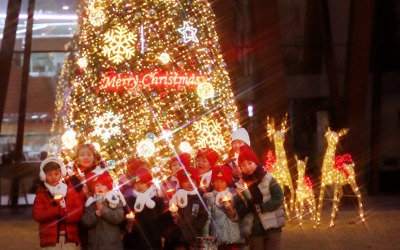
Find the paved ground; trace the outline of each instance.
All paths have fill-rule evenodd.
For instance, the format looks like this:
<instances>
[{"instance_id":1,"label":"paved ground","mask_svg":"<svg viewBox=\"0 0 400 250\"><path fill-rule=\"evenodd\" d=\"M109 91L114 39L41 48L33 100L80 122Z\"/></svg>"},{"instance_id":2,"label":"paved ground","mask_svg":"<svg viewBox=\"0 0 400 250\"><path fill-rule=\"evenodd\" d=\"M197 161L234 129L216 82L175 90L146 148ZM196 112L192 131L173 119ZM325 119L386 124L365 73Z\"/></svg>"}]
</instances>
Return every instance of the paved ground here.
<instances>
[{"instance_id":1,"label":"paved ground","mask_svg":"<svg viewBox=\"0 0 400 250\"><path fill-rule=\"evenodd\" d=\"M328 225L330 213L328 201L324 207L323 220L321 226L314 228L310 221L305 221L303 227L298 226L297 221L288 222L283 232L282 239L282 249L294 249L298 250L321 249L349 249L353 250L364 249L400 249L400 195L394 196L385 196L363 197L366 219L366 223L360 223L354 200L349 198L344 200L339 212L334 228L329 228ZM0 208L0 250L33 250L40 249L38 237L38 225L32 219L31 206L21 206L16 211L4 206Z\"/></svg>"}]
</instances>

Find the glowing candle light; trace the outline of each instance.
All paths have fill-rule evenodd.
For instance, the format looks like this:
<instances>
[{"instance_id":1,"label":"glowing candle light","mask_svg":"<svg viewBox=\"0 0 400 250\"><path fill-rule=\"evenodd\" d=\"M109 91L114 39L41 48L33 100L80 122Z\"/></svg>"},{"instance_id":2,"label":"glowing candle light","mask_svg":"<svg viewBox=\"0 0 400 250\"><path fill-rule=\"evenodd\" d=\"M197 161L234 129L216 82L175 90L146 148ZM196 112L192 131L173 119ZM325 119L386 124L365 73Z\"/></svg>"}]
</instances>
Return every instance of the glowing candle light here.
<instances>
[{"instance_id":1,"label":"glowing candle light","mask_svg":"<svg viewBox=\"0 0 400 250\"><path fill-rule=\"evenodd\" d=\"M170 207L169 208L170 212L175 213L178 211L178 208L176 204L172 203Z\"/></svg>"},{"instance_id":2,"label":"glowing candle light","mask_svg":"<svg viewBox=\"0 0 400 250\"><path fill-rule=\"evenodd\" d=\"M129 220L133 220L135 216L132 211L130 213L126 214L126 218Z\"/></svg>"},{"instance_id":3,"label":"glowing candle light","mask_svg":"<svg viewBox=\"0 0 400 250\"><path fill-rule=\"evenodd\" d=\"M61 201L63 197L61 194L57 194L55 195L54 196L54 200L57 202Z\"/></svg>"}]
</instances>

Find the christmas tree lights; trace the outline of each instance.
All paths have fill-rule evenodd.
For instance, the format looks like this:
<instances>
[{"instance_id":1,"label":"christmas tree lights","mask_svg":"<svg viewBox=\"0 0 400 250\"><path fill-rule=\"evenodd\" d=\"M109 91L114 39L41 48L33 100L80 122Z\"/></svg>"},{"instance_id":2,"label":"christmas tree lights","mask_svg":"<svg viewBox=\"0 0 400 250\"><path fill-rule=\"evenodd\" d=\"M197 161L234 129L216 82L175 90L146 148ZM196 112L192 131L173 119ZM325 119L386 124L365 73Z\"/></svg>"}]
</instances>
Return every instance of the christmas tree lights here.
<instances>
[{"instance_id":1,"label":"christmas tree lights","mask_svg":"<svg viewBox=\"0 0 400 250\"><path fill-rule=\"evenodd\" d=\"M194 153L199 147L212 147L221 154L228 153L230 134L238 125L237 110L234 102L230 79L228 75L215 28L215 17L207 0L168 1L154 0L135 1L131 0L121 1L91 0L81 6L78 21L79 27L76 64L77 71L72 80L68 106L64 104L66 113L60 134L71 130L75 132L78 143L87 142L96 142L100 144L100 155L115 162L115 175L124 172L126 160L131 157L143 157L153 166L161 167L159 174L163 174L165 162L176 153L185 152ZM74 151L65 145L60 145L65 160L71 160Z\"/></svg>"}]
</instances>

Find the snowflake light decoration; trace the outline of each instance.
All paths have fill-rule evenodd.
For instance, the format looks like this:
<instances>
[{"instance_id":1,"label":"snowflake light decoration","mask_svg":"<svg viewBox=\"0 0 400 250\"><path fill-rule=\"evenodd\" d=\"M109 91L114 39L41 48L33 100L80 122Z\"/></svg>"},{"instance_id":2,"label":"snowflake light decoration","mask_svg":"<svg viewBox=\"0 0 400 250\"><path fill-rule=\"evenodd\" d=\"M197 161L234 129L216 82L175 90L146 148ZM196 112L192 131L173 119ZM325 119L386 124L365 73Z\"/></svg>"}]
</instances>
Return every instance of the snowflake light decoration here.
<instances>
[{"instance_id":1,"label":"snowflake light decoration","mask_svg":"<svg viewBox=\"0 0 400 250\"><path fill-rule=\"evenodd\" d=\"M194 128L196 131L198 135L198 146L203 148L206 147L210 147L216 149L222 149L225 147L225 143L224 139L222 135L221 129L217 122L215 120L207 118L202 118L202 119L194 123Z\"/></svg>"},{"instance_id":2,"label":"snowflake light decoration","mask_svg":"<svg viewBox=\"0 0 400 250\"><path fill-rule=\"evenodd\" d=\"M93 136L100 136L103 141L107 141L109 140L111 136L120 134L121 132L119 125L120 127L121 120L123 116L122 114L120 115L116 115L110 111L101 116L94 117L94 129Z\"/></svg>"},{"instance_id":3,"label":"snowflake light decoration","mask_svg":"<svg viewBox=\"0 0 400 250\"><path fill-rule=\"evenodd\" d=\"M137 39L134 33L130 32L126 26L121 26L123 27L118 26L104 34L104 45L102 53L115 63L121 63L124 59L128 59L128 60L134 56L135 49L135 44Z\"/></svg>"},{"instance_id":4,"label":"snowflake light decoration","mask_svg":"<svg viewBox=\"0 0 400 250\"><path fill-rule=\"evenodd\" d=\"M198 43L199 41L197 37L196 38L197 29L190 26L189 22L185 21L184 22L183 27L182 27L176 30L180 33L183 35L184 42L187 43L191 41Z\"/></svg>"}]
</instances>

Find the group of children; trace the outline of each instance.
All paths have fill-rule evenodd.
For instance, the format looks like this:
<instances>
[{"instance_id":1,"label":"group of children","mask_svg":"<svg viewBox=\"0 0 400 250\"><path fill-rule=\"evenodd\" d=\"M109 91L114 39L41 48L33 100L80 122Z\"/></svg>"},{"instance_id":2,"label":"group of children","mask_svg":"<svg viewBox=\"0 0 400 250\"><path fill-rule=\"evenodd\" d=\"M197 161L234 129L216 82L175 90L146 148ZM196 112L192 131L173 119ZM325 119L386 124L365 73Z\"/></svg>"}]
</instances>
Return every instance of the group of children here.
<instances>
[{"instance_id":1,"label":"group of children","mask_svg":"<svg viewBox=\"0 0 400 250\"><path fill-rule=\"evenodd\" d=\"M282 205L284 193L275 180L264 168L251 148L249 135L243 127L232 132L231 141L231 158L223 163L219 161L220 155L211 148L201 148L195 156L195 166L192 166L191 155L185 152L170 159L169 164L171 175L160 187L152 183L153 178L146 161L139 159L131 159L127 161L126 174L120 176L118 189L113 187L113 180L96 149L90 144L79 145L76 151L75 174L66 177L66 169L62 161L54 157L44 160L40 167L40 179L44 182L38 189L33 208L33 217L39 224L40 246L45 249L195 249L213 244L219 249L279 249L281 234L285 221Z\"/></svg>"}]
</instances>

